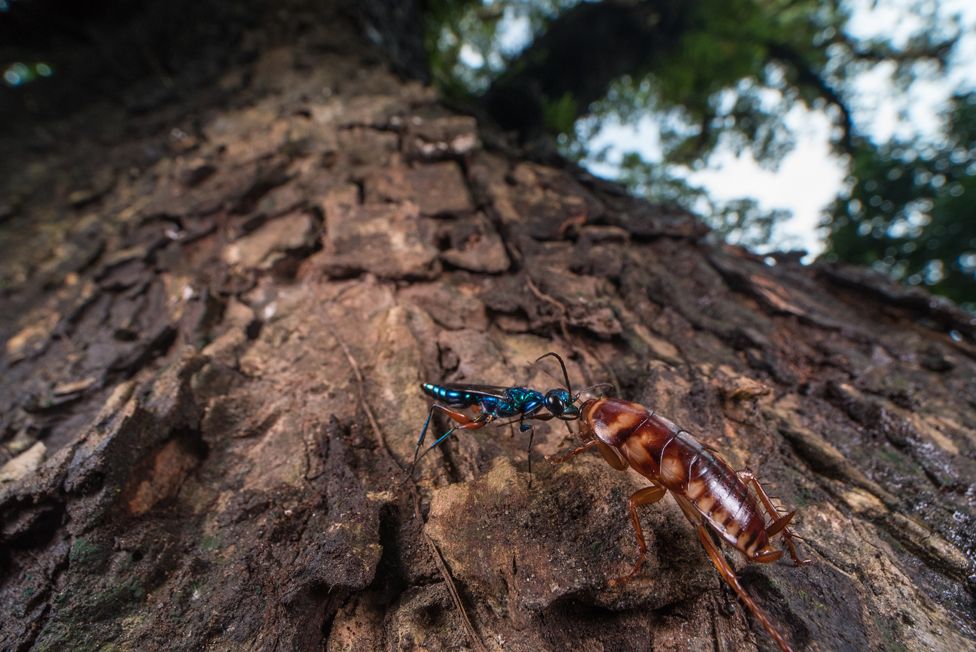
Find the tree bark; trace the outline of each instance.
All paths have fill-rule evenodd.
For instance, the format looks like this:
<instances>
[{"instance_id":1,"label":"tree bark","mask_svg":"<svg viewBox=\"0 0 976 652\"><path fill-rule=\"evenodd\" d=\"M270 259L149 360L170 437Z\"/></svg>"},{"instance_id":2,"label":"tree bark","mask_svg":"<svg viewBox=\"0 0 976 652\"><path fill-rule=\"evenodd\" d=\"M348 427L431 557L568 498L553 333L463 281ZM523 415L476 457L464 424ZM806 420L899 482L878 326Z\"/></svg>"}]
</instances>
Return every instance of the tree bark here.
<instances>
[{"instance_id":1,"label":"tree bark","mask_svg":"<svg viewBox=\"0 0 976 652\"><path fill-rule=\"evenodd\" d=\"M556 386L558 382L528 363L549 350L566 355L574 384L612 382L621 396L648 405L714 446L737 468L751 468L798 514L794 527L813 566L746 566L728 551L747 589L797 649L971 649L974 644L973 558L976 551L976 327L970 314L857 269L761 257L712 242L695 217L648 204L572 167L534 164L475 119L445 109L430 88L392 76L368 49L332 25L224 73L221 100L169 106L138 117L92 111L65 125L57 148L23 155L19 172L3 179L0 416L0 649L424 649L565 650L771 649L772 641L721 582L677 506L668 498L641 513L651 552L639 580L616 589L606 581L627 571L636 551L625 499L645 481L586 454L556 468L541 459L571 445L561 428L536 427L530 484L525 436L496 428L459 434L424 457L413 480L405 474L428 406L417 387L420 381ZM128 136L88 138L93 126L125 121Z\"/></svg>"}]
</instances>

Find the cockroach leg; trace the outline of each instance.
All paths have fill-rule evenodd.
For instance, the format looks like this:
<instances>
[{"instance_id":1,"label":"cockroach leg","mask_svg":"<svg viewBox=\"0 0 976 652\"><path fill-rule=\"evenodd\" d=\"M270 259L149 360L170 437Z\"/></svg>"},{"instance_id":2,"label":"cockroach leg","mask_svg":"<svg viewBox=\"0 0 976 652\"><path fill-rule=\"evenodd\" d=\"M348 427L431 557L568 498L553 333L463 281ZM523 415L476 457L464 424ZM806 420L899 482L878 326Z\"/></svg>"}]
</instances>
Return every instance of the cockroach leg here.
<instances>
[{"instance_id":1,"label":"cockroach leg","mask_svg":"<svg viewBox=\"0 0 976 652\"><path fill-rule=\"evenodd\" d=\"M708 533L706 527L699 518L697 523L693 522L698 536L710 559L719 572L724 581L730 586L776 642L783 652L792 652L790 646L764 613L752 599L739 582L733 570Z\"/></svg>"},{"instance_id":2,"label":"cockroach leg","mask_svg":"<svg viewBox=\"0 0 976 652\"><path fill-rule=\"evenodd\" d=\"M579 454L588 450L601 442L597 439L590 439L580 446L560 456L547 456L546 459L555 464L560 464L565 462Z\"/></svg>"},{"instance_id":3,"label":"cockroach leg","mask_svg":"<svg viewBox=\"0 0 976 652\"><path fill-rule=\"evenodd\" d=\"M606 462L613 468L619 471L625 471L628 467L627 462L611 447L601 441L597 440L598 442L597 447L599 452Z\"/></svg>"},{"instance_id":4,"label":"cockroach leg","mask_svg":"<svg viewBox=\"0 0 976 652\"><path fill-rule=\"evenodd\" d=\"M618 469L630 467L653 484L630 498L630 511L639 546L638 561L629 575L612 581L611 586L629 580L640 572L647 550L637 513L637 507L660 499L666 491L671 494L696 531L711 560L727 583L761 623L782 650L790 650L786 641L743 589L728 562L719 550L719 538L733 546L751 562L772 563L786 554L770 545L770 536L782 534L796 565L808 563L799 557L789 527L793 514L780 510L751 473L736 473L715 449L701 443L687 431L643 405L615 398L593 398L582 402L577 411L583 445L558 459L564 461L594 446L611 466Z\"/></svg>"},{"instance_id":5,"label":"cockroach leg","mask_svg":"<svg viewBox=\"0 0 976 652\"><path fill-rule=\"evenodd\" d=\"M812 559L800 559L794 540L794 534L787 526L796 512L789 512L783 516L777 509L762 485L751 471L740 471L736 473L744 483L754 489L761 502L774 520L767 529L767 536L771 537L781 532L790 555L796 567L812 563Z\"/></svg>"},{"instance_id":6,"label":"cockroach leg","mask_svg":"<svg viewBox=\"0 0 976 652\"><path fill-rule=\"evenodd\" d=\"M631 580L638 575L646 558L647 548L639 518L638 507L652 504L660 500L666 495L667 491L664 487L655 483L648 487L640 490L631 495L628 502L631 521L637 538L639 551L637 560L631 572L625 576L611 579L608 584L613 587Z\"/></svg>"}]
</instances>

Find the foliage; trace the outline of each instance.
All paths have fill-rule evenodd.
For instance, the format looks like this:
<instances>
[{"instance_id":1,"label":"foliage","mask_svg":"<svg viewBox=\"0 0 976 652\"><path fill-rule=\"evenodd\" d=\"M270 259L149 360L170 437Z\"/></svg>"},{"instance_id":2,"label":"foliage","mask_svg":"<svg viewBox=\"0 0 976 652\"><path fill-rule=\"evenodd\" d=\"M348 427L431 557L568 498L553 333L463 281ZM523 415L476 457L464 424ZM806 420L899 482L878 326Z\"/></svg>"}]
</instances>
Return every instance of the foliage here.
<instances>
[{"instance_id":1,"label":"foliage","mask_svg":"<svg viewBox=\"0 0 976 652\"><path fill-rule=\"evenodd\" d=\"M672 201L703 214L718 231L743 244L768 246L776 224L789 215L783 211L763 212L753 200L743 199L723 204L709 199L706 191L682 180L690 171L704 167L719 146L740 154L748 152L762 165L773 170L796 143L784 117L796 105L828 112L835 124L831 146L850 161L850 186L832 208L829 243L833 257L872 264L910 282L923 283L960 301L976 301L970 255L959 238L969 227L959 224L972 174L961 138L964 116L954 117L954 141L927 145L915 154L909 152L922 143L871 143L864 113L858 111L857 79L876 68L888 71L897 90L906 91L916 79L945 75L961 29L958 17L947 18L938 1L887 0L912 18L913 33L858 39L851 28L852 2L843 0L705 0L692 2L604 0L604 4L643 6L668 25L655 34L654 20L648 20L648 39L671 43L671 47L653 49L624 75L607 81L605 97L586 106L568 91L542 98L545 127L557 135L565 155L591 163L601 161L601 152L590 151L589 140L601 125L614 121L627 125L651 114L659 131L660 155L651 161L632 151L618 162L622 182L652 198ZM435 78L452 96L480 95L503 74L517 73L527 58L551 54L503 45L505 33L523 18L538 39L580 3L569 0L430 0L427 12L427 38ZM884 175L896 173L921 175L916 182L899 185Z\"/></svg>"},{"instance_id":2,"label":"foliage","mask_svg":"<svg viewBox=\"0 0 976 652\"><path fill-rule=\"evenodd\" d=\"M976 93L955 96L946 119L946 141L937 145L896 141L880 146L865 141L859 143L854 155L847 188L830 208L830 218L825 224L832 257L872 266L915 285L922 284L972 309L976 309L976 152Z\"/></svg>"},{"instance_id":3,"label":"foliage","mask_svg":"<svg viewBox=\"0 0 976 652\"><path fill-rule=\"evenodd\" d=\"M620 164L621 174L619 180L629 188L655 202L687 207L702 215L717 236L727 242L754 248L761 248L774 240L773 234L779 224L788 217L787 211L776 209L769 211L763 210L757 201L751 198L741 198L728 201L719 201L710 196L705 188L689 183L686 179L669 172L668 168L645 160L637 154L629 153L624 156Z\"/></svg>"},{"instance_id":4,"label":"foliage","mask_svg":"<svg viewBox=\"0 0 976 652\"><path fill-rule=\"evenodd\" d=\"M664 162L700 166L722 138L739 152L750 148L758 160L774 163L790 148L790 135L782 123L783 114L799 102L814 109L833 104L840 128L837 145L842 146L850 134L849 111L844 96L852 80L866 69L886 61L895 63L894 79L905 88L919 75L919 64L933 63L941 70L957 37L958 25L942 20L934 9L915 8L923 19L916 34L900 47L882 38L862 43L845 32L852 11L846 2L813 0L703 0L687 4L680 21L682 29L673 52L647 59L609 90L606 101L579 109L578 117L614 118L625 121L652 111L672 111L671 119L663 126ZM427 43L436 80L444 86L478 94L517 57L503 47L499 32L523 17L536 34L577 2L570 0L501 0L485 3L474 0L434 0L427 3ZM550 103L565 101L563 97L552 97Z\"/></svg>"},{"instance_id":5,"label":"foliage","mask_svg":"<svg viewBox=\"0 0 976 652\"><path fill-rule=\"evenodd\" d=\"M562 10L576 4L578 0L502 0L495 2L483 2L479 0L425 0L424 5L424 39L432 75L436 84L450 97L463 97L484 91L493 79L508 67L515 53L505 48L498 34L518 18L527 19L529 28L534 34L543 29L545 22L557 15Z\"/></svg>"}]
</instances>

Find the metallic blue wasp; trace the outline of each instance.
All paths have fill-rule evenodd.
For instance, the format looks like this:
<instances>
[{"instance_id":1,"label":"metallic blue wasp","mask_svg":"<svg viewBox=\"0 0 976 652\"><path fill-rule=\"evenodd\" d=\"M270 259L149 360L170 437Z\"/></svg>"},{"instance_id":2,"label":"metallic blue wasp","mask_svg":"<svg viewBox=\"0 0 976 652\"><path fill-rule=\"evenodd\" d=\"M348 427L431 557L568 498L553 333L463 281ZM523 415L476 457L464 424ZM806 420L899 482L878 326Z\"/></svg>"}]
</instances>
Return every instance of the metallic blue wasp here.
<instances>
[{"instance_id":1,"label":"metallic blue wasp","mask_svg":"<svg viewBox=\"0 0 976 652\"><path fill-rule=\"evenodd\" d=\"M457 424L442 435L426 450L424 455L458 430L473 430L483 428L497 419L512 419L500 425L519 423L519 431L524 432L532 430L532 421L547 421L555 418L566 421L579 419L579 412L575 402L579 398L573 395L564 362L558 354L551 352L540 357L536 362L550 356L557 359L562 369L566 385L565 389L550 389L544 394L534 389L515 386L510 387L464 384L447 384L443 385L424 383L420 386L423 392L441 403L435 403L431 406L417 442L411 472L420 458L420 451L435 411L445 414ZM471 417L457 410L471 407L479 409L477 416ZM532 431L529 442L529 448L531 452Z\"/></svg>"}]
</instances>

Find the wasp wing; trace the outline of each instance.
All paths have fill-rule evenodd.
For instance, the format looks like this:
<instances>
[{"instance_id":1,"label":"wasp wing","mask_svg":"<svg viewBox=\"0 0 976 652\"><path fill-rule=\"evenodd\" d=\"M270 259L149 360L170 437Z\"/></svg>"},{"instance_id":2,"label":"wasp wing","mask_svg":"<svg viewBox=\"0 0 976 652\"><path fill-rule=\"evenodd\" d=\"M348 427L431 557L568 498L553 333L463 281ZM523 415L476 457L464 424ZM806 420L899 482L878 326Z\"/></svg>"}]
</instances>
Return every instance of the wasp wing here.
<instances>
[{"instance_id":1,"label":"wasp wing","mask_svg":"<svg viewBox=\"0 0 976 652\"><path fill-rule=\"evenodd\" d=\"M464 392L479 397L494 398L504 400L508 398L507 392L509 387L475 384L452 383L443 385L446 389Z\"/></svg>"}]
</instances>

